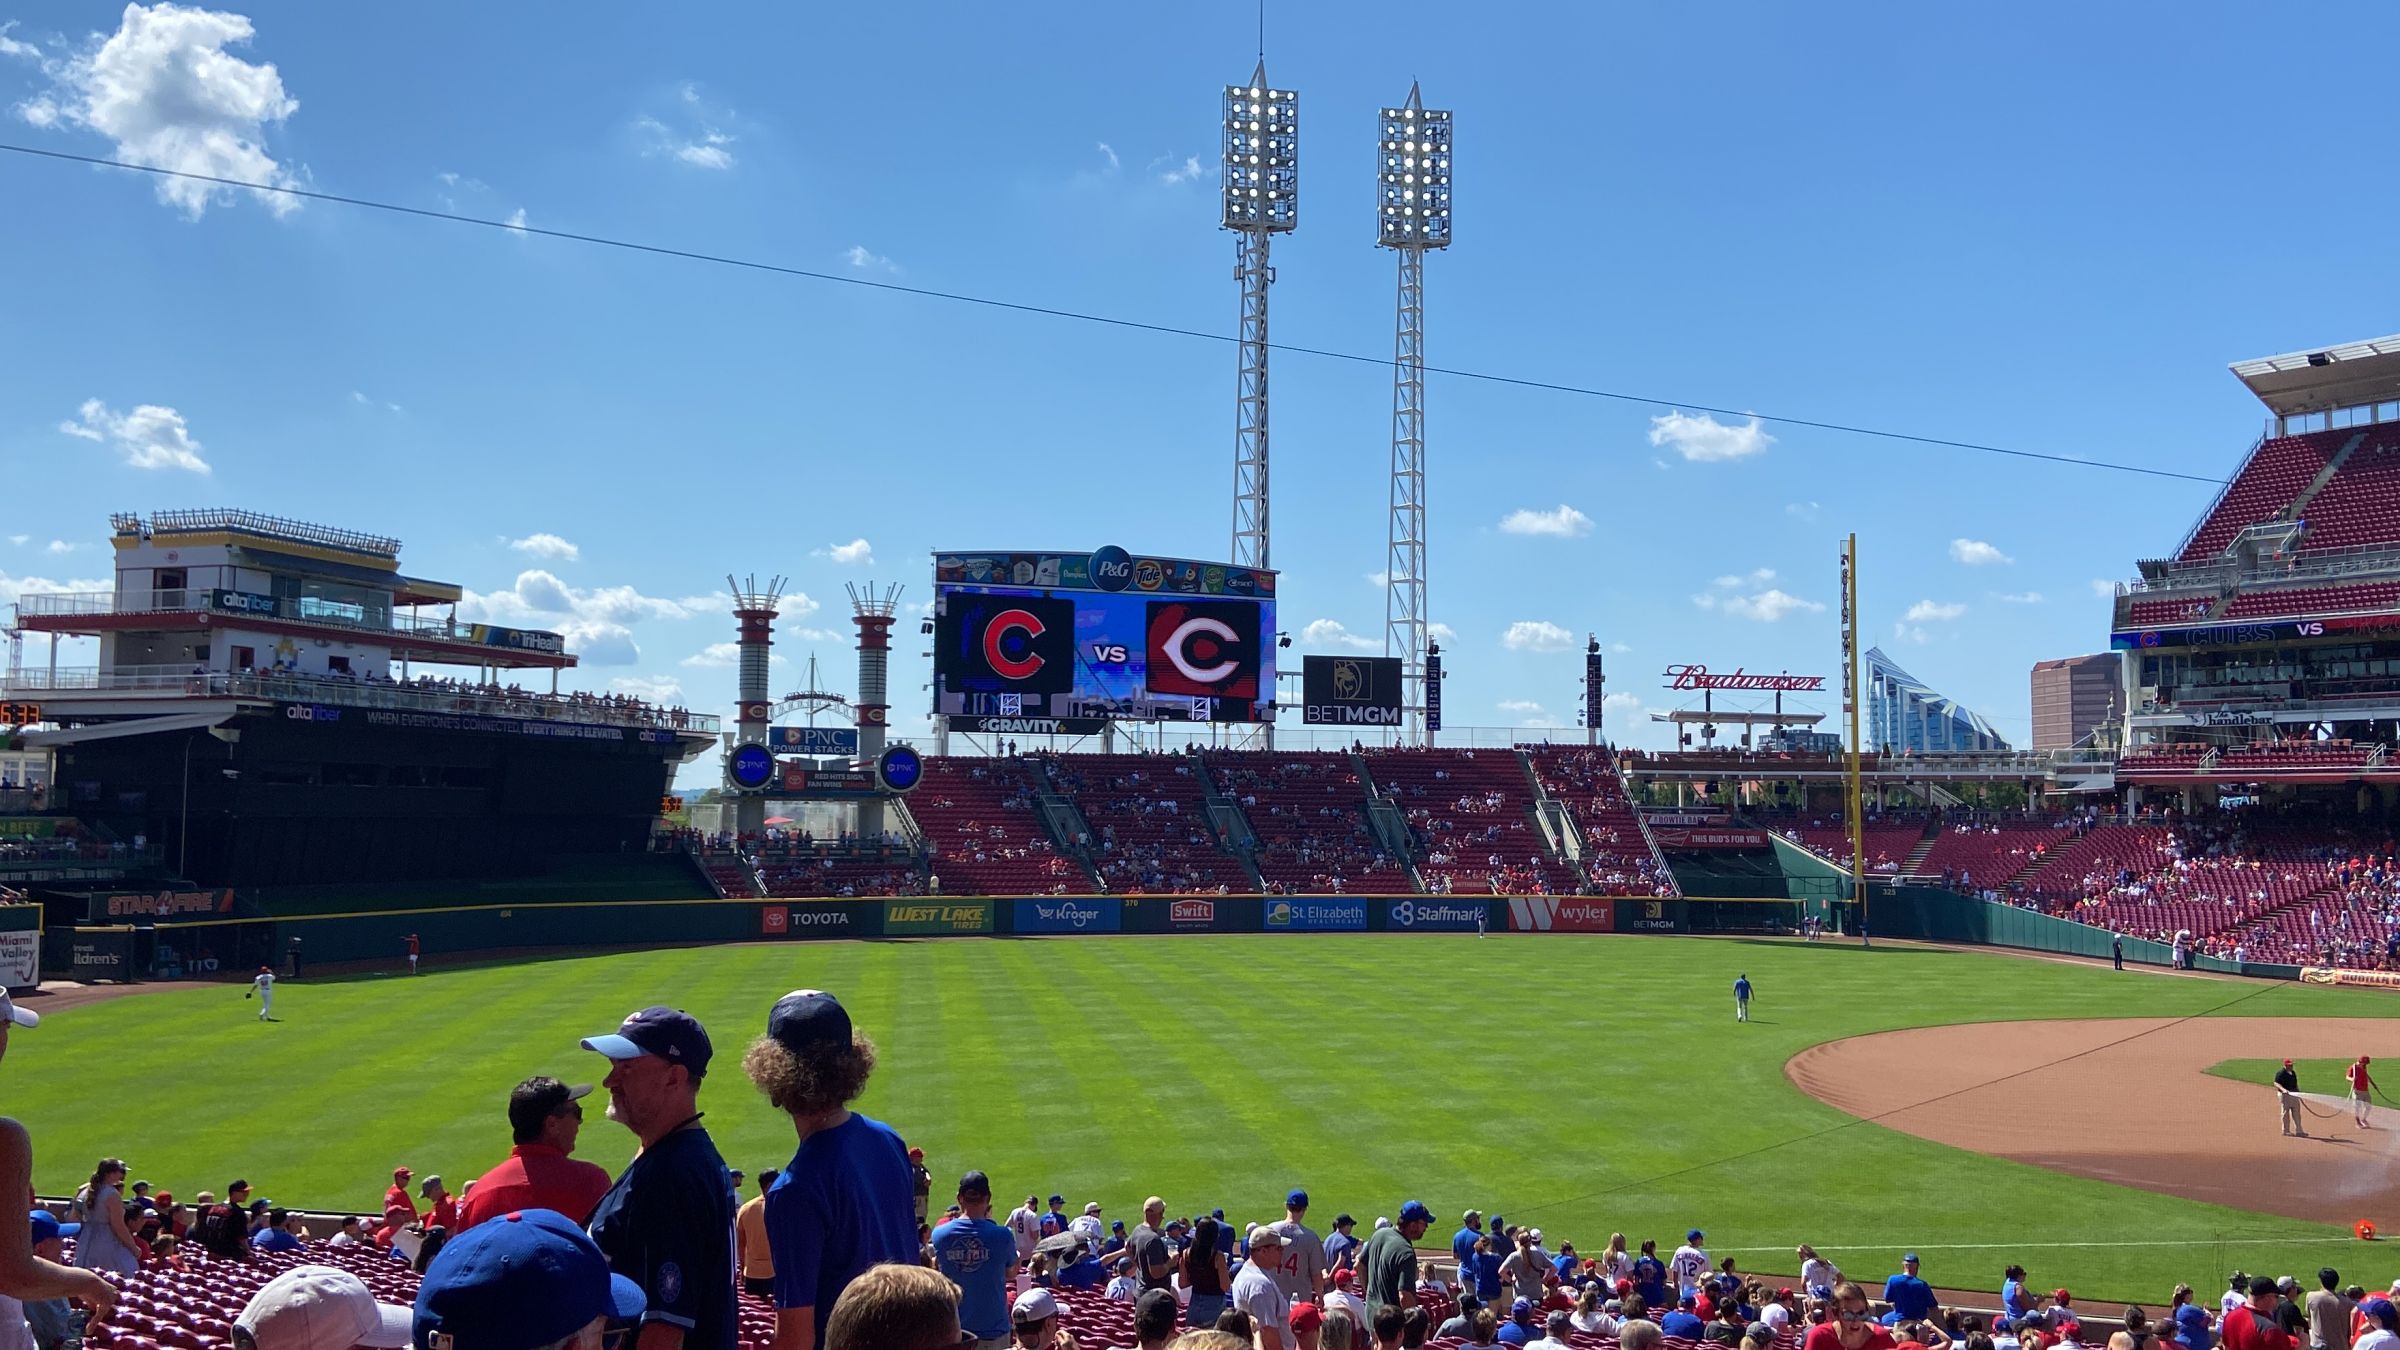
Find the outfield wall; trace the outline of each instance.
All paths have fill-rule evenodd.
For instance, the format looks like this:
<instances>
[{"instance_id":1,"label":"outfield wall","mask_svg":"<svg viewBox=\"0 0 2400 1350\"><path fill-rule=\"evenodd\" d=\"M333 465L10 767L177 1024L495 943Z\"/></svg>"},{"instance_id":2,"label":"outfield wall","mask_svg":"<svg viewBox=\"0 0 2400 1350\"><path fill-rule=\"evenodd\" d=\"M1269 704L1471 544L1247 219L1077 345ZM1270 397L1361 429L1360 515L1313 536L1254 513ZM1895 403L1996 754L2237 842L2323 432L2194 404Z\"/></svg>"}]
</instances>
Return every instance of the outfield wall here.
<instances>
[{"instance_id":1,"label":"outfield wall","mask_svg":"<svg viewBox=\"0 0 2400 1350\"><path fill-rule=\"evenodd\" d=\"M1804 914L1830 915L1838 932L1857 932L1856 906L1817 897L1705 897L1658 899L1564 896L1353 896L1164 895L801 899L715 898L436 905L234 918L210 917L53 930L42 951L45 972L75 978L122 978L150 969L160 947L215 960L214 974L244 974L264 963L286 972L291 939L300 938L305 964L398 963L413 933L429 957L537 948L647 947L751 941L1092 934L1371 932L1468 932L1672 934L1789 934ZM2111 935L2086 925L1930 888L1871 885L1868 912L1872 935L2108 957ZM2202 958L2201 969L2295 980L2299 968ZM2127 961L2165 966L2170 958L2165 945L2128 937Z\"/></svg>"}]
</instances>

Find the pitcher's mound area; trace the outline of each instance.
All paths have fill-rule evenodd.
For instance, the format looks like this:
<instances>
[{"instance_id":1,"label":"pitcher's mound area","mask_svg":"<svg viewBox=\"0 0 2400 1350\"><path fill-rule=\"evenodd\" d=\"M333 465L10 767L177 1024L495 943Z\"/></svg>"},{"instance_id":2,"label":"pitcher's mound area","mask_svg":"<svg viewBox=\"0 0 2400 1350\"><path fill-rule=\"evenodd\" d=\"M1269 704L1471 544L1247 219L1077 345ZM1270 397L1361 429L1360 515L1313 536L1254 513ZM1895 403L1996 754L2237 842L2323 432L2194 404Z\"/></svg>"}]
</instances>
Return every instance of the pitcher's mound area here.
<instances>
[{"instance_id":1,"label":"pitcher's mound area","mask_svg":"<svg viewBox=\"0 0 2400 1350\"><path fill-rule=\"evenodd\" d=\"M2354 1127L2345 1083L2305 1081L2308 1138L2283 1137L2273 1089L2210 1076L2203 1070L2228 1058L2353 1058L2361 1052L2390 1067L2395 1085L2384 1093L2400 1100L2400 1023L2377 1019L2195 1018L2002 1022L1920 1028L1858 1037L1812 1047L1787 1062L1786 1074L1798 1087L1831 1106L1926 1139L2092 1178L2255 1211L2343 1225L2368 1217L2381 1227L2400 1223L2400 1110L2376 1104L2372 1130Z\"/></svg>"}]
</instances>

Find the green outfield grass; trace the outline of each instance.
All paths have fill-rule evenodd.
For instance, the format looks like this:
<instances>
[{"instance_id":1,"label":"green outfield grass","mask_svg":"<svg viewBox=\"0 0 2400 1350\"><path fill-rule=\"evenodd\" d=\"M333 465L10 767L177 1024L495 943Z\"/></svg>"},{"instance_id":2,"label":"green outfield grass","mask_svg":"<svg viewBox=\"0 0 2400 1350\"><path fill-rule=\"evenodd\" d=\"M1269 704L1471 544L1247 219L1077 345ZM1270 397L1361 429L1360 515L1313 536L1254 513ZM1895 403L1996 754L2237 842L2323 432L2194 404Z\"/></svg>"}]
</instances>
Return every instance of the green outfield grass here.
<instances>
[{"instance_id":1,"label":"green outfield grass","mask_svg":"<svg viewBox=\"0 0 2400 1350\"><path fill-rule=\"evenodd\" d=\"M14 1039L1 1079L7 1108L34 1131L41 1193L64 1194L103 1152L184 1198L241 1174L279 1203L373 1208L395 1162L464 1182L505 1152L504 1093L527 1073L595 1081L606 1065L576 1043L653 1001L686 1007L712 1027L719 1059L701 1100L728 1160L755 1173L789 1158L793 1136L739 1074L739 1053L776 995L798 986L835 990L882 1047L882 1065L862 1106L926 1149L938 1186L968 1166L988 1169L1003 1197L1056 1190L1125 1218L1152 1191L1182 1214L1221 1204L1237 1222L1272 1217L1291 1185L1313 1192L1320 1229L1345 1208L1366 1222L1422 1198L1450 1230L1469 1205L1598 1249L1613 1228L1673 1245L1690 1226L1749 1267L1790 1272L1790 1245L1809 1240L1854 1276L1881 1278L1913 1246L1937 1286L1992 1289L2009 1259L2098 1301L2161 1303L2177 1279L2213 1290L2232 1266L2280 1271L2364 1264L2360 1244L2333 1228L2166 1197L1975 1155L1857 1122L1793 1089L1782 1065L1807 1045L1866 1032L1955 1021L2202 1014L2239 998L2239 1016L2394 1016L2400 1002L2374 991L2177 978L1977 953L1703 939L1322 935L791 944L696 948L280 984L275 1024L259 1024L237 986L149 994L66 1011ZM580 1156L619 1167L630 1137L592 1111ZM1744 970L1758 987L1750 1024L1733 1023L1729 985Z\"/></svg>"}]
</instances>

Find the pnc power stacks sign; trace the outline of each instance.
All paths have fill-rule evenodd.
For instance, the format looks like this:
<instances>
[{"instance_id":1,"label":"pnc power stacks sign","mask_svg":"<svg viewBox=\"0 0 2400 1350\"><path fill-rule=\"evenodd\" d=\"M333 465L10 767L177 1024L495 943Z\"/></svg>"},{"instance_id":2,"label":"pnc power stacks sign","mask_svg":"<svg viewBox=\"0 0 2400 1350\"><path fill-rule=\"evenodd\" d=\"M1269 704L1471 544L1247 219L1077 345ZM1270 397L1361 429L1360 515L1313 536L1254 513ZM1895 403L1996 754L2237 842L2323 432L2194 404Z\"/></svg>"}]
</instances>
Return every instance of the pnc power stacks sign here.
<instances>
[{"instance_id":1,"label":"pnc power stacks sign","mask_svg":"<svg viewBox=\"0 0 2400 1350\"><path fill-rule=\"evenodd\" d=\"M1402 659L1397 657L1308 656L1303 658L1304 724L1320 725L1390 727L1402 724Z\"/></svg>"}]
</instances>

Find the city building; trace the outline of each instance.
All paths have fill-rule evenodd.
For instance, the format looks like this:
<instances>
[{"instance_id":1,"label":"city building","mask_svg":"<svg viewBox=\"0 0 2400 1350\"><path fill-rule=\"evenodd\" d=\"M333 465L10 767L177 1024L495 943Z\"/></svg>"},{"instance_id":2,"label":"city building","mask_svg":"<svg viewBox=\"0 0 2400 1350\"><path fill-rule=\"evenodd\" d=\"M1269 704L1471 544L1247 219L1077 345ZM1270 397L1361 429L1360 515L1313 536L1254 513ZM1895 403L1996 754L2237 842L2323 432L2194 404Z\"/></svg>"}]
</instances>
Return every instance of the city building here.
<instances>
[{"instance_id":1,"label":"city building","mask_svg":"<svg viewBox=\"0 0 2400 1350\"><path fill-rule=\"evenodd\" d=\"M2060 750L2092 743L2096 733L2120 723L2124 712L2120 653L2108 652L2037 662L2031 670L2032 748L2037 751Z\"/></svg>"},{"instance_id":2,"label":"city building","mask_svg":"<svg viewBox=\"0 0 2400 1350\"><path fill-rule=\"evenodd\" d=\"M1940 694L1893 662L1880 648L1871 648L1865 655L1864 685L1868 748L1883 753L1932 753L2009 750L2008 744L1985 718Z\"/></svg>"}]
</instances>

